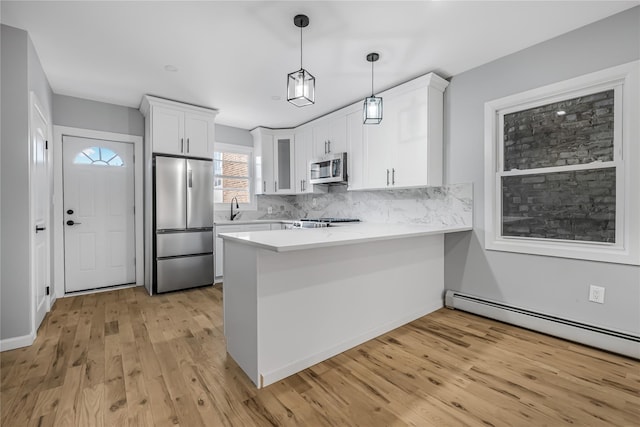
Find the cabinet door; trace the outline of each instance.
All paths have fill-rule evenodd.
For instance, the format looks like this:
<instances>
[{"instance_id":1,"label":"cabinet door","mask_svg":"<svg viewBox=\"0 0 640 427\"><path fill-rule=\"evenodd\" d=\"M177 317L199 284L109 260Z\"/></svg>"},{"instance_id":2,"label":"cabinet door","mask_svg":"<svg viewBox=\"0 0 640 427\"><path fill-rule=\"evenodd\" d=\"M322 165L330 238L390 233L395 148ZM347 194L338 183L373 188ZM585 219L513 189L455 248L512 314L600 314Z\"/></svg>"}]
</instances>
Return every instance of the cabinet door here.
<instances>
[{"instance_id":1,"label":"cabinet door","mask_svg":"<svg viewBox=\"0 0 640 427\"><path fill-rule=\"evenodd\" d=\"M276 194L295 194L295 162L294 139L292 134L288 136L276 136L274 143L274 186Z\"/></svg>"},{"instance_id":2,"label":"cabinet door","mask_svg":"<svg viewBox=\"0 0 640 427\"><path fill-rule=\"evenodd\" d=\"M223 276L223 239L217 236L216 232L215 245L215 277L218 278Z\"/></svg>"},{"instance_id":3,"label":"cabinet door","mask_svg":"<svg viewBox=\"0 0 640 427\"><path fill-rule=\"evenodd\" d=\"M185 147L184 154L196 157L200 157L211 158L214 121L207 116L189 113L185 113Z\"/></svg>"},{"instance_id":4,"label":"cabinet door","mask_svg":"<svg viewBox=\"0 0 640 427\"><path fill-rule=\"evenodd\" d=\"M322 157L328 153L329 126L329 122L325 119L321 119L316 122L312 125L312 136L313 140L312 147L312 159L317 159Z\"/></svg>"},{"instance_id":5,"label":"cabinet door","mask_svg":"<svg viewBox=\"0 0 640 427\"><path fill-rule=\"evenodd\" d=\"M309 184L309 162L312 157L312 132L309 127L295 133L294 139L295 149L295 192L298 194L309 192L313 192L313 186Z\"/></svg>"},{"instance_id":6,"label":"cabinet door","mask_svg":"<svg viewBox=\"0 0 640 427\"><path fill-rule=\"evenodd\" d=\"M271 225L267 223L262 223L264 224L251 224L239 226L241 227L241 231L245 232L256 231L267 231L271 230Z\"/></svg>"},{"instance_id":7,"label":"cabinet door","mask_svg":"<svg viewBox=\"0 0 640 427\"><path fill-rule=\"evenodd\" d=\"M395 179L395 186L415 186L428 185L428 147L427 128L428 124L426 91L424 89L411 91L394 98L388 111L389 117L395 124L395 136L393 140Z\"/></svg>"},{"instance_id":8,"label":"cabinet door","mask_svg":"<svg viewBox=\"0 0 640 427\"><path fill-rule=\"evenodd\" d=\"M364 188L386 188L391 186L391 177L393 165L391 157L392 152L391 145L393 144L392 137L392 130L393 126L390 120L385 117L380 124L374 125L363 125L365 140L365 157Z\"/></svg>"},{"instance_id":9,"label":"cabinet door","mask_svg":"<svg viewBox=\"0 0 640 427\"><path fill-rule=\"evenodd\" d=\"M220 279L223 275L224 266L224 240L217 236L221 233L230 233L254 231L267 231L271 230L271 224L249 224L245 225L230 226L228 225L216 226L215 252L215 277Z\"/></svg>"},{"instance_id":10,"label":"cabinet door","mask_svg":"<svg viewBox=\"0 0 640 427\"><path fill-rule=\"evenodd\" d=\"M358 111L348 115L346 119L347 121L347 149L348 153L347 157L348 165L347 169L348 177L348 190L356 190L364 188L365 184L364 180L365 164L363 130L362 115L362 111Z\"/></svg>"},{"instance_id":11,"label":"cabinet door","mask_svg":"<svg viewBox=\"0 0 640 427\"><path fill-rule=\"evenodd\" d=\"M263 134L261 137L261 157L260 161L262 170L262 194L271 194L275 193L275 184L274 173L275 169L274 158L274 139L272 135Z\"/></svg>"},{"instance_id":12,"label":"cabinet door","mask_svg":"<svg viewBox=\"0 0 640 427\"><path fill-rule=\"evenodd\" d=\"M312 125L313 141L313 158L320 158L326 154L343 152L347 151L347 115L339 116L320 120Z\"/></svg>"},{"instance_id":13,"label":"cabinet door","mask_svg":"<svg viewBox=\"0 0 640 427\"><path fill-rule=\"evenodd\" d=\"M329 120L328 151L330 153L339 153L347 151L347 115L340 115Z\"/></svg>"},{"instance_id":14,"label":"cabinet door","mask_svg":"<svg viewBox=\"0 0 640 427\"><path fill-rule=\"evenodd\" d=\"M157 153L174 154L180 155L184 153L184 137L185 117L183 112L176 110L163 107L154 106L152 109L152 123L151 128L152 138L152 151Z\"/></svg>"}]
</instances>

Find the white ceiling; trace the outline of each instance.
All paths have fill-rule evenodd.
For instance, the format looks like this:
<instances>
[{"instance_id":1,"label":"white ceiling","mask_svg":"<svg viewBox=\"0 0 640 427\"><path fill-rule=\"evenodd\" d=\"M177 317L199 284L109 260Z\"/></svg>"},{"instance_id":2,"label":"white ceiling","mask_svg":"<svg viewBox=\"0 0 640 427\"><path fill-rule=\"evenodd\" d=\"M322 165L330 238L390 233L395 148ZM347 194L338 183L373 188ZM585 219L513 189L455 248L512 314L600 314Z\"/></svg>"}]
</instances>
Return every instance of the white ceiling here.
<instances>
[{"instance_id":1,"label":"white ceiling","mask_svg":"<svg viewBox=\"0 0 640 427\"><path fill-rule=\"evenodd\" d=\"M292 127L361 99L370 94L371 68L365 57L368 52L380 52L380 59L375 65L375 88L377 92L433 70L446 78L637 5L638 1L237 1L108 1L5 1L1 2L1 23L28 30L54 93L139 108L143 93L219 109L217 123L249 129L257 126ZM316 105L299 108L286 102L286 74L299 68L300 31L292 22L297 13L308 14L311 23L303 32L304 67L316 77ZM177 67L177 72L164 71L167 64Z\"/></svg>"}]
</instances>

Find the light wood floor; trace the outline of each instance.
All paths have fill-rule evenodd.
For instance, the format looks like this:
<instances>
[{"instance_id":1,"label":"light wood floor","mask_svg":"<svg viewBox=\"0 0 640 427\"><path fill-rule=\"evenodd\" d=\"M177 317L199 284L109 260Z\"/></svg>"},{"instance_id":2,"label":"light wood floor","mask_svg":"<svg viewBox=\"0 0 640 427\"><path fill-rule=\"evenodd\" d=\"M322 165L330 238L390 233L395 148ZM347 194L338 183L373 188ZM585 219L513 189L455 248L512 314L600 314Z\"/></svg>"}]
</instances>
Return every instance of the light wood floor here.
<instances>
[{"instance_id":1,"label":"light wood floor","mask_svg":"<svg viewBox=\"0 0 640 427\"><path fill-rule=\"evenodd\" d=\"M441 310L261 390L256 390L232 359L226 355L222 326L221 290L219 286L152 297L139 288L59 299L45 320L32 347L1 353L1 426L12 426L245 426L446 426L450 425L527 426L631 426L640 424L640 362L457 311Z\"/></svg>"}]
</instances>

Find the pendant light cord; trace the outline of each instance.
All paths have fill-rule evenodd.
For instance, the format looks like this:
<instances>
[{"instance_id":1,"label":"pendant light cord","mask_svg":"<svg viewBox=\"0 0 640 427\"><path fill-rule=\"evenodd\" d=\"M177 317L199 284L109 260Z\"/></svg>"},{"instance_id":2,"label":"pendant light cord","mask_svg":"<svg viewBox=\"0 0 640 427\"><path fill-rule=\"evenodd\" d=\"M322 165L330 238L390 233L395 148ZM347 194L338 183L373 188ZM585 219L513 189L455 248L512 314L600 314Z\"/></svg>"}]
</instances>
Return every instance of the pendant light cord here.
<instances>
[{"instance_id":1,"label":"pendant light cord","mask_svg":"<svg viewBox=\"0 0 640 427\"><path fill-rule=\"evenodd\" d=\"M371 61L372 67L372 80L371 78L372 84L371 83L372 88L372 93L371 97L374 97L374 65L374 61Z\"/></svg>"},{"instance_id":2,"label":"pendant light cord","mask_svg":"<svg viewBox=\"0 0 640 427\"><path fill-rule=\"evenodd\" d=\"M300 27L300 60L301 64L300 68L303 69L303 65L302 56L303 52L302 41L302 27Z\"/></svg>"}]
</instances>

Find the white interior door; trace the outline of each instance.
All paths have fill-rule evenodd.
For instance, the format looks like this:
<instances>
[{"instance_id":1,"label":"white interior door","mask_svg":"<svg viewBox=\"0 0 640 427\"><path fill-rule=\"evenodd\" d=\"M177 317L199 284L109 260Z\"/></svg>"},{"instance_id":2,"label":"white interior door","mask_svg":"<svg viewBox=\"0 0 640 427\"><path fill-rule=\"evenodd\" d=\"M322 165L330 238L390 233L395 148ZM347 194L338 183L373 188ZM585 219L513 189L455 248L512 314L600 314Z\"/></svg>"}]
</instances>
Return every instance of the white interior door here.
<instances>
[{"instance_id":1,"label":"white interior door","mask_svg":"<svg viewBox=\"0 0 640 427\"><path fill-rule=\"evenodd\" d=\"M134 144L120 142L69 136L63 136L63 202L65 265L65 293L135 283L134 160Z\"/></svg>"},{"instance_id":2,"label":"white interior door","mask_svg":"<svg viewBox=\"0 0 640 427\"><path fill-rule=\"evenodd\" d=\"M31 94L31 122L30 126L31 144L31 187L30 191L31 197L32 240L31 245L32 250L31 261L31 284L34 307L33 318L35 332L38 328L49 308L49 302L46 290L50 279L50 229L49 225L50 209L49 165L47 148L48 132L48 120L34 94Z\"/></svg>"}]
</instances>

